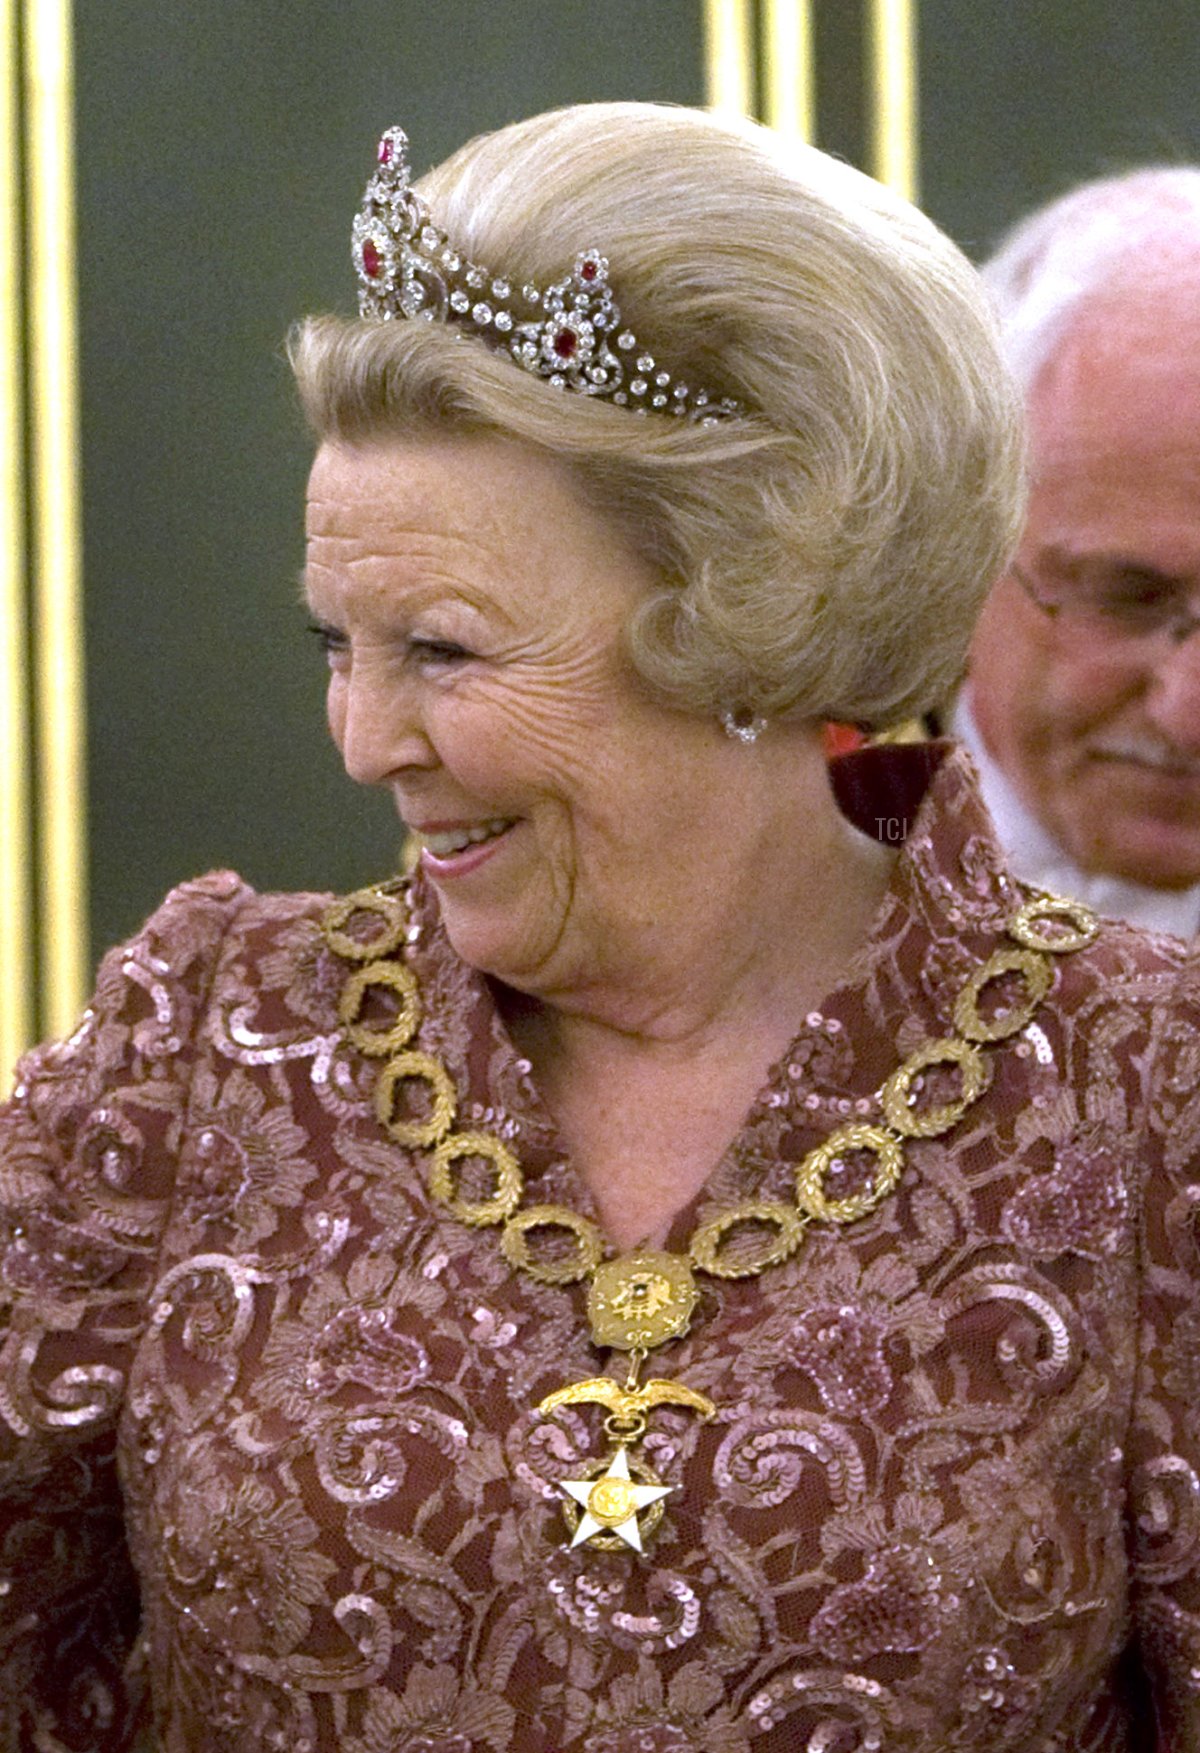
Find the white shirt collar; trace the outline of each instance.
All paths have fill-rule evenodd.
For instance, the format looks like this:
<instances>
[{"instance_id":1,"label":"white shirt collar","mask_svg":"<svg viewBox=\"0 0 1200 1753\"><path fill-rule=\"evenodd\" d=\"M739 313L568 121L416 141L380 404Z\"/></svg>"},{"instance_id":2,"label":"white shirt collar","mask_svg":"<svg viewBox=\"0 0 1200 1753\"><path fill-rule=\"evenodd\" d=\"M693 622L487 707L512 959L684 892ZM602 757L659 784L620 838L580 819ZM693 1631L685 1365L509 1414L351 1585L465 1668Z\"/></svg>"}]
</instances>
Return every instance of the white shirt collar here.
<instances>
[{"instance_id":1,"label":"white shirt collar","mask_svg":"<svg viewBox=\"0 0 1200 1753\"><path fill-rule=\"evenodd\" d=\"M1200 932L1200 884L1184 890L1161 890L1108 874L1085 873L1077 867L1050 833L1031 813L985 747L968 705L965 689L960 692L951 716L951 732L967 748L979 772L982 795L1014 872L1022 880L1055 893L1079 899L1104 916L1122 919L1142 928L1189 938Z\"/></svg>"}]
</instances>

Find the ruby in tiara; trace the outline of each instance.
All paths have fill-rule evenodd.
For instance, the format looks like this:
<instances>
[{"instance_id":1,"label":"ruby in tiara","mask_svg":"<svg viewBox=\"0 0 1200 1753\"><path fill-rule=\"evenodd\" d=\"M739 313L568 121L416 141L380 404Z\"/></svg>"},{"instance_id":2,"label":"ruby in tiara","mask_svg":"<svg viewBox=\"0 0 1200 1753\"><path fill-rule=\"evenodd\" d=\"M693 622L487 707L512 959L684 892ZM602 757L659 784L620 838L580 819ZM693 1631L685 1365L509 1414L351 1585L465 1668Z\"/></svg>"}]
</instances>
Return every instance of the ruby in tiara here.
<instances>
[{"instance_id":1,"label":"ruby in tiara","mask_svg":"<svg viewBox=\"0 0 1200 1753\"><path fill-rule=\"evenodd\" d=\"M410 186L407 137L400 127L387 129L377 145L376 165L354 225L353 250L359 285L359 315L378 320L417 318L452 323L553 386L605 400L640 413L659 412L708 426L744 413L738 402L692 389L655 364L633 331L621 327L621 314L610 285L608 260L595 248L577 254L570 275L543 290L528 282L515 289L509 278L466 259L435 224L427 206ZM636 361L637 375L629 375L630 362Z\"/></svg>"}]
</instances>

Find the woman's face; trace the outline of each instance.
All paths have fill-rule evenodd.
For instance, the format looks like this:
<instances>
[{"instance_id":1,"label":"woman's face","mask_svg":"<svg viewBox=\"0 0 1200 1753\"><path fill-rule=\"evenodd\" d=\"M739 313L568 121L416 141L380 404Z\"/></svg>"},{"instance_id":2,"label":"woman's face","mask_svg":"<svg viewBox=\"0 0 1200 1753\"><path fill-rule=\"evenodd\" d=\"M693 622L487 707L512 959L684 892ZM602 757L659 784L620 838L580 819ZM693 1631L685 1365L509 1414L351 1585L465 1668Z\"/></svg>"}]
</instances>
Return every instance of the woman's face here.
<instances>
[{"instance_id":1,"label":"woman's face","mask_svg":"<svg viewBox=\"0 0 1200 1753\"><path fill-rule=\"evenodd\" d=\"M388 786L404 821L418 838L452 943L465 961L539 997L617 976L673 925L672 902L680 870L694 869L720 829L724 799L713 777L734 770L717 726L649 700L624 655L621 633L634 607L659 581L656 573L585 500L564 468L517 443L491 437L449 436L321 448L308 487L307 592L329 652L328 716L331 730L352 779Z\"/></svg>"}]
</instances>

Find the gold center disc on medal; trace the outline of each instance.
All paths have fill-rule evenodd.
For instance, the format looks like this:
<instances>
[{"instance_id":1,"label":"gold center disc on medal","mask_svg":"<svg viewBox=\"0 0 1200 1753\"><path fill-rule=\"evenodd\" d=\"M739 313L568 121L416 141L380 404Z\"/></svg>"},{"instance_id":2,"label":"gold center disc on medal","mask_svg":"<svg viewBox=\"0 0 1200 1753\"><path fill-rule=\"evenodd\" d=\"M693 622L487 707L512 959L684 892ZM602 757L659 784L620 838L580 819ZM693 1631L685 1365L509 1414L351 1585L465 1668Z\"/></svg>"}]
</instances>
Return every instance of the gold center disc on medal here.
<instances>
[{"instance_id":1,"label":"gold center disc on medal","mask_svg":"<svg viewBox=\"0 0 1200 1753\"><path fill-rule=\"evenodd\" d=\"M664 1517L666 1492L654 1491L649 1494L654 1500L639 1508L637 1487L642 1486L661 1487L661 1480L647 1465L626 1453L626 1462L631 1478L609 1475L615 1459L612 1455L585 1463L581 1470L582 1480L593 1480L585 1505L567 1496L561 1504L564 1519L573 1540L586 1514L599 1526L584 1542L589 1550L629 1553L631 1543L619 1534L609 1531L635 1518L643 1546L652 1540Z\"/></svg>"},{"instance_id":2,"label":"gold center disc on medal","mask_svg":"<svg viewBox=\"0 0 1200 1753\"><path fill-rule=\"evenodd\" d=\"M595 1520L608 1527L615 1527L628 1520L636 1511L637 1499L633 1483L619 1478L603 1477L593 1487L588 1497L587 1508Z\"/></svg>"},{"instance_id":3,"label":"gold center disc on medal","mask_svg":"<svg viewBox=\"0 0 1200 1753\"><path fill-rule=\"evenodd\" d=\"M599 1266L594 1273L588 1297L588 1313L594 1341L598 1346L627 1350L651 1349L686 1332L699 1295L689 1264L685 1257L656 1250L640 1249Z\"/></svg>"}]
</instances>

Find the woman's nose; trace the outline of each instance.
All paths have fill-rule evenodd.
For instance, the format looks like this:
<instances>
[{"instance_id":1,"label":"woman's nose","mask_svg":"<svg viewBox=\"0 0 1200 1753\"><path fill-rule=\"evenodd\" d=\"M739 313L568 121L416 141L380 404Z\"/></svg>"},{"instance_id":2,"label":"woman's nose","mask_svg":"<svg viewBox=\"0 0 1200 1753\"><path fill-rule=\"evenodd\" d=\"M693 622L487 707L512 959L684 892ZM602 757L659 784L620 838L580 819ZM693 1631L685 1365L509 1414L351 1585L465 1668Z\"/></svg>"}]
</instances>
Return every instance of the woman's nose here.
<instances>
[{"instance_id":1,"label":"woman's nose","mask_svg":"<svg viewBox=\"0 0 1200 1753\"><path fill-rule=\"evenodd\" d=\"M365 664L353 667L346 677L336 679L330 700L331 728L349 778L364 785L384 784L405 767L433 765L435 757L423 727L412 689L401 685L396 678Z\"/></svg>"}]
</instances>

